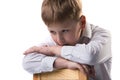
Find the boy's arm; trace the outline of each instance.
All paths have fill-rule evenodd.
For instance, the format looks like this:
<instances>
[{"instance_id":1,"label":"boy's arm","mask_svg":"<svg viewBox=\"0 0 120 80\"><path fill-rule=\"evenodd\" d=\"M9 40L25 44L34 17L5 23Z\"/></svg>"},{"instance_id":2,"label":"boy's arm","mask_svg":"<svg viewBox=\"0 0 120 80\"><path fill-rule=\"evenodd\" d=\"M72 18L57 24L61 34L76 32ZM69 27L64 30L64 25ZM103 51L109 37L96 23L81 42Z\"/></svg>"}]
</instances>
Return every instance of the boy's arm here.
<instances>
[{"instance_id":1,"label":"boy's arm","mask_svg":"<svg viewBox=\"0 0 120 80\"><path fill-rule=\"evenodd\" d=\"M83 64L79 64L65 59L60 57L59 57L55 60L54 64L54 68L59 69L64 69L62 68L69 69L77 69L81 71L82 73L87 74L88 73L88 69L87 69L85 64L84 66L86 67L83 67Z\"/></svg>"},{"instance_id":2,"label":"boy's arm","mask_svg":"<svg viewBox=\"0 0 120 80\"><path fill-rule=\"evenodd\" d=\"M92 35L93 35L91 40L87 45L85 44L78 44L74 46L55 46L47 47L43 46L42 48L44 49L41 49L41 47L31 49L27 50L26 54L30 52L31 51L37 50L35 51L38 52L36 51L41 52L46 55L56 55L62 57L66 59L80 63L86 64L93 65L97 63L101 63L110 58L111 56L111 40L110 40L111 38L109 33L105 30L101 28L97 27L95 27L92 31Z\"/></svg>"},{"instance_id":3,"label":"boy's arm","mask_svg":"<svg viewBox=\"0 0 120 80\"><path fill-rule=\"evenodd\" d=\"M50 49L52 52L53 48L54 47L49 47L49 49L48 46L43 45L41 46L34 46L30 48L26 51L25 52L25 53L28 52L30 53L26 54L23 60L23 66L25 70L33 74L36 73L48 72L53 71L54 67L56 69L66 68L71 69L78 69L82 72L86 74L88 74L88 70L87 67L82 67L83 65L70 61L67 60L63 58L59 57L51 56L47 56L42 53L43 52L49 53L48 52L50 51L48 51ZM46 47L46 48L44 48L42 47ZM46 49L48 49L47 51ZM42 51L41 49L42 48Z\"/></svg>"},{"instance_id":4,"label":"boy's arm","mask_svg":"<svg viewBox=\"0 0 120 80\"><path fill-rule=\"evenodd\" d=\"M56 56L54 55L59 56L60 56L61 52L62 46L58 46L54 45L56 46L50 46L44 45L42 46L34 46L26 50L23 54L25 55L30 54L35 52L43 54L49 56Z\"/></svg>"},{"instance_id":5,"label":"boy's arm","mask_svg":"<svg viewBox=\"0 0 120 80\"><path fill-rule=\"evenodd\" d=\"M71 69L78 69L83 73L86 75L89 73L87 68L86 65L82 65L71 61L69 61L63 58L58 57L46 56L42 54L38 53L40 54L36 53L38 54L34 53L32 53L27 55L26 55L23 60L23 65L24 69L30 73L35 74L36 73L49 72L54 70L54 68L57 69L64 69L62 68ZM81 67L84 66L86 67Z\"/></svg>"},{"instance_id":6,"label":"boy's arm","mask_svg":"<svg viewBox=\"0 0 120 80\"><path fill-rule=\"evenodd\" d=\"M23 59L23 68L30 73L34 74L35 73L48 72L53 71L53 64L55 60L57 57L47 56L42 54L30 53L32 54L25 55Z\"/></svg>"},{"instance_id":7,"label":"boy's arm","mask_svg":"<svg viewBox=\"0 0 120 80\"><path fill-rule=\"evenodd\" d=\"M87 45L85 44L78 44L75 46L63 46L61 50L61 54L60 56L66 59L80 63L86 64L93 65L97 63L101 63L109 59L110 57L111 59L111 38L109 32L108 32L105 30L101 28L97 27L95 27L92 31L92 36L91 40Z\"/></svg>"}]
</instances>

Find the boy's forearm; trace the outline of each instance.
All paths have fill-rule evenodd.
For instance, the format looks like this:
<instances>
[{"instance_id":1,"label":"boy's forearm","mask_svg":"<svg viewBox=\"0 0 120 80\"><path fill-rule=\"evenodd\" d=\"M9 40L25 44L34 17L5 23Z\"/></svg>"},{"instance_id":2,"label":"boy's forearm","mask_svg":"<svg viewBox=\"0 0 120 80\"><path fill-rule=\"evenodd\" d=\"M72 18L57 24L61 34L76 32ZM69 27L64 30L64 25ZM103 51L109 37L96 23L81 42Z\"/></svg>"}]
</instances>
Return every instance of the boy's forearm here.
<instances>
[{"instance_id":1,"label":"boy's forearm","mask_svg":"<svg viewBox=\"0 0 120 80\"><path fill-rule=\"evenodd\" d=\"M53 68L59 69L63 68L67 68L67 66L68 60L58 57L55 61L53 66L55 67Z\"/></svg>"},{"instance_id":2,"label":"boy's forearm","mask_svg":"<svg viewBox=\"0 0 120 80\"><path fill-rule=\"evenodd\" d=\"M53 65L54 68L59 69L74 69L72 70L77 69L79 70L85 74L87 74L85 69L83 69L85 68L81 66L83 65L70 61L63 58L58 57L55 61Z\"/></svg>"}]
</instances>

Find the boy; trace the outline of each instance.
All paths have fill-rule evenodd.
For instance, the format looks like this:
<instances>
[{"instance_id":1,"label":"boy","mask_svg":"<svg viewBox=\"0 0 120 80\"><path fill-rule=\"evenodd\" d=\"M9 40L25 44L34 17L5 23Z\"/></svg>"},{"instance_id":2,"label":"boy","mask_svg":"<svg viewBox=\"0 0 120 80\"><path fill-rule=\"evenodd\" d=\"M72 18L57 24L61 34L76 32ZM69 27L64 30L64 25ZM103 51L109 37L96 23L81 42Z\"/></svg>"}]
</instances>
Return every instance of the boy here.
<instances>
[{"instance_id":1,"label":"boy","mask_svg":"<svg viewBox=\"0 0 120 80\"><path fill-rule=\"evenodd\" d=\"M107 31L103 29L93 25L86 22L86 19L84 15L82 15L82 10L81 1L79 0L43 0L42 9L42 18L45 23L46 24L51 35L52 39L39 46L34 46L25 51L24 55L25 54L26 55L23 60L23 65L25 69L29 72L34 73L39 73L44 72L53 71L54 68L57 69L61 68L78 69L85 73L90 74L94 74L94 71L91 72L93 73L90 73L89 69L91 69L86 65L94 66L95 72L95 74L94 80L111 80L110 76L111 62L111 49L110 35Z\"/></svg>"}]
</instances>

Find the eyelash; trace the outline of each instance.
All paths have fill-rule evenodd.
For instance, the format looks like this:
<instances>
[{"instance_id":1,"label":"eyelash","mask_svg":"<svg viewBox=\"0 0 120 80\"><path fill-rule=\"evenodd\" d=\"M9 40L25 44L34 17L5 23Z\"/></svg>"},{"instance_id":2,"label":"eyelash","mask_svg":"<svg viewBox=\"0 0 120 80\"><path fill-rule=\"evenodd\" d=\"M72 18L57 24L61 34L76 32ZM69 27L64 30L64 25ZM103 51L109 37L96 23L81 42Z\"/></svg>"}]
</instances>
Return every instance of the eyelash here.
<instances>
[{"instance_id":1,"label":"eyelash","mask_svg":"<svg viewBox=\"0 0 120 80\"><path fill-rule=\"evenodd\" d=\"M57 32L51 31L50 32L50 33L55 34Z\"/></svg>"},{"instance_id":2,"label":"eyelash","mask_svg":"<svg viewBox=\"0 0 120 80\"><path fill-rule=\"evenodd\" d=\"M62 32L69 32L69 30L62 30Z\"/></svg>"},{"instance_id":3,"label":"eyelash","mask_svg":"<svg viewBox=\"0 0 120 80\"><path fill-rule=\"evenodd\" d=\"M63 33L69 32L69 30L62 30ZM56 33L57 32L51 31L50 32L50 33L55 35Z\"/></svg>"}]
</instances>

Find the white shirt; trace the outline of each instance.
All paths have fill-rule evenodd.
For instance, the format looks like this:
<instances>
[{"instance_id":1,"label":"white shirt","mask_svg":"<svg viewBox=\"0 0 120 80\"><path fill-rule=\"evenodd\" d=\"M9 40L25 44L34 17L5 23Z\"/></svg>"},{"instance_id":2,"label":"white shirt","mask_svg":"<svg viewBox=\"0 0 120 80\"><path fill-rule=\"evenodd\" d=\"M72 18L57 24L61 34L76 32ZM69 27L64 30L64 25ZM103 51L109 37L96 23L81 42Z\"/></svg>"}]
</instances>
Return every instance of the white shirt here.
<instances>
[{"instance_id":1,"label":"white shirt","mask_svg":"<svg viewBox=\"0 0 120 80\"><path fill-rule=\"evenodd\" d=\"M111 50L111 38L109 32L103 29L98 27L99 26L95 26L91 24L89 24L87 22L86 27L82 35L83 36L87 37L91 39L89 43L87 44L79 44L79 43L74 46L64 46L62 47L61 56L62 57L69 60L79 63L87 64L90 65L94 65L95 70L96 74L96 79L94 80L111 80L110 76L111 64L111 57L112 59ZM37 73L53 71L54 70L53 65L54 62L57 57L55 56L48 56L41 54L32 53L27 55L26 55L23 60L23 65L24 69L31 73ZM48 40L47 38L47 42L43 43L45 44L50 45L56 45L54 41L52 39Z\"/></svg>"}]
</instances>

